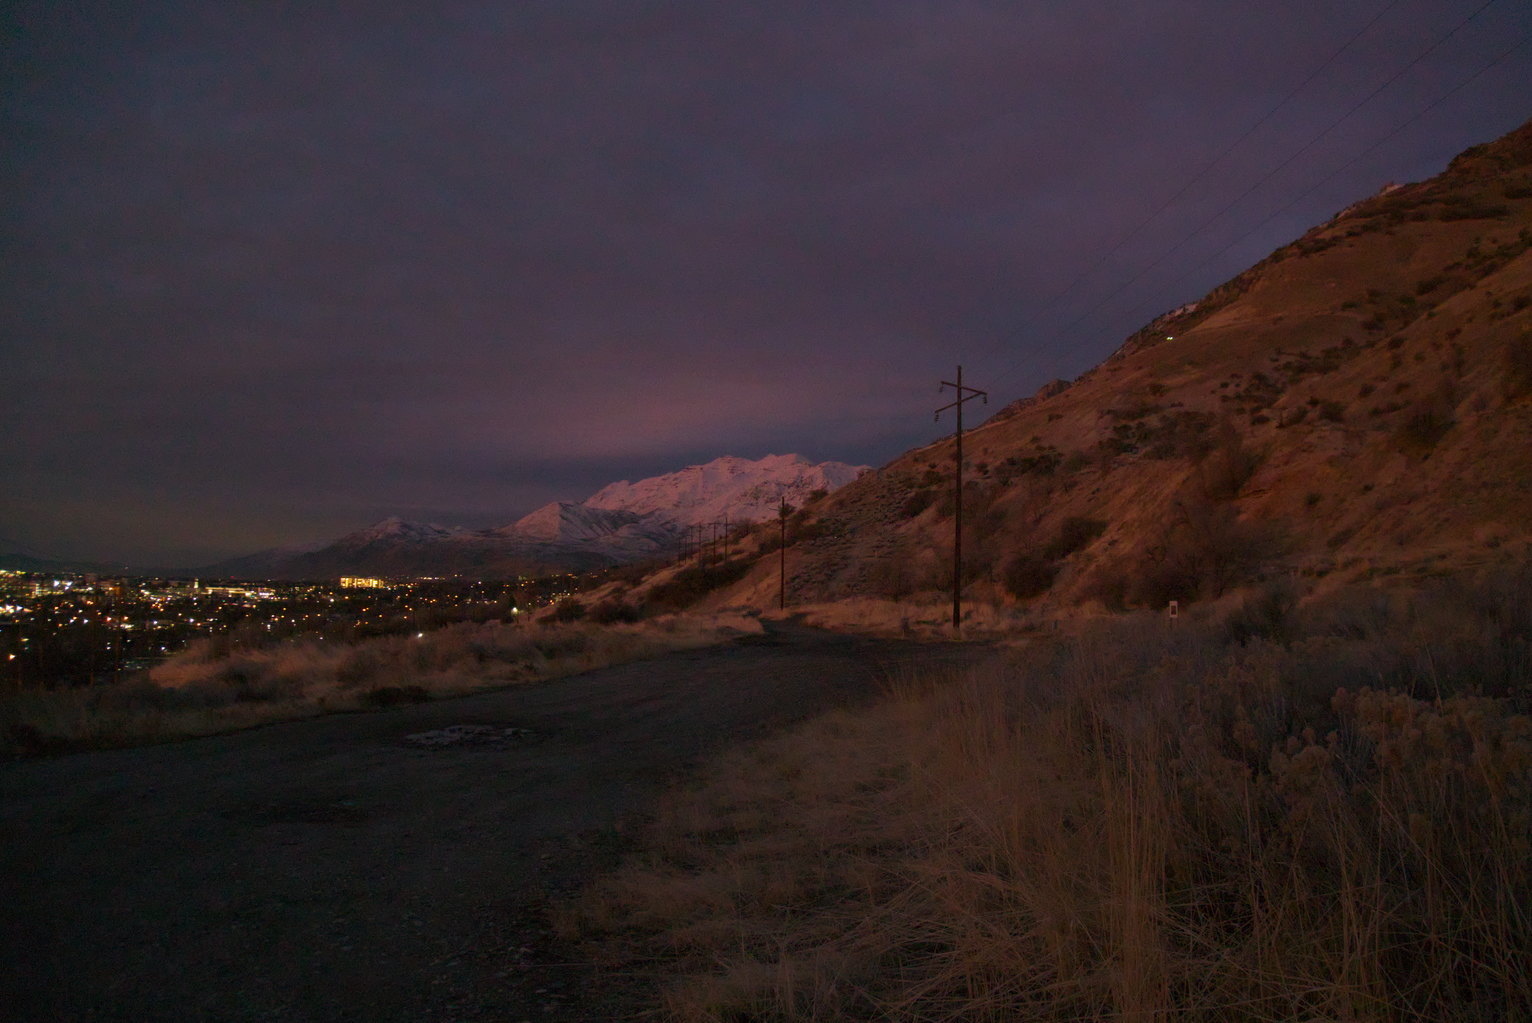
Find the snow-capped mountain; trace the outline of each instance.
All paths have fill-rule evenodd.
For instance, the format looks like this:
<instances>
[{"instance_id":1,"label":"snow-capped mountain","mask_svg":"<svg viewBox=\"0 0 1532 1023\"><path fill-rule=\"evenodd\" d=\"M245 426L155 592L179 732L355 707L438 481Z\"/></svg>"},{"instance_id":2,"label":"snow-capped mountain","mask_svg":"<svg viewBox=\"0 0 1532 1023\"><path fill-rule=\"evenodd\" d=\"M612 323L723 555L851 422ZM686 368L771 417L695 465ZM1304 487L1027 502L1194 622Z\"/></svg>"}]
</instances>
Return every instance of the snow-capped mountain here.
<instances>
[{"instance_id":1,"label":"snow-capped mountain","mask_svg":"<svg viewBox=\"0 0 1532 1023\"><path fill-rule=\"evenodd\" d=\"M867 469L836 462L814 463L798 455L779 455L755 461L729 456L658 477L610 484L583 502L552 502L505 526L485 530L409 522L394 516L325 544L276 549L228 561L199 570L205 576L318 579L347 575L409 576L456 575L493 578L560 570L582 570L670 555L679 550L690 525L719 521L760 521L774 516L782 499L799 506L816 490L834 491Z\"/></svg>"},{"instance_id":2,"label":"snow-capped mountain","mask_svg":"<svg viewBox=\"0 0 1532 1023\"><path fill-rule=\"evenodd\" d=\"M580 503L554 502L540 508L498 531L506 535L517 535L549 542L590 542L603 540L638 522L643 517L633 513L593 508Z\"/></svg>"},{"instance_id":3,"label":"snow-capped mountain","mask_svg":"<svg viewBox=\"0 0 1532 1023\"><path fill-rule=\"evenodd\" d=\"M471 532L463 527L451 527L434 524L414 523L392 516L362 530L349 534L343 539L352 546L361 547L376 543L393 544L401 543L428 544L445 541Z\"/></svg>"},{"instance_id":4,"label":"snow-capped mountain","mask_svg":"<svg viewBox=\"0 0 1532 1023\"><path fill-rule=\"evenodd\" d=\"M582 503L587 507L661 515L684 525L727 520L757 522L776 516L782 498L797 507L817 490L834 491L870 468L837 462L813 463L799 454L770 455L755 461L729 456L635 483L624 481L608 485Z\"/></svg>"},{"instance_id":5,"label":"snow-capped mountain","mask_svg":"<svg viewBox=\"0 0 1532 1023\"><path fill-rule=\"evenodd\" d=\"M541 544L569 553L597 552L609 557L611 564L667 554L678 546L682 531L680 526L663 516L589 507L583 503L555 502L540 508L514 523L495 532L503 536Z\"/></svg>"}]
</instances>

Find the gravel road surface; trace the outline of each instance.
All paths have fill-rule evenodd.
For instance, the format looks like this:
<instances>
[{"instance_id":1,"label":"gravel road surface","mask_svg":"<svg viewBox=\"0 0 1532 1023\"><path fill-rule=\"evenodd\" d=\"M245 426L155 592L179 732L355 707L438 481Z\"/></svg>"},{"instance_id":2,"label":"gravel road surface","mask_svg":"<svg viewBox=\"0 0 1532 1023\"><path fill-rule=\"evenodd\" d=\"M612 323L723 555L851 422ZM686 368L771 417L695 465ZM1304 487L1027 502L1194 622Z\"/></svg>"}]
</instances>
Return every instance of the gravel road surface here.
<instances>
[{"instance_id":1,"label":"gravel road surface","mask_svg":"<svg viewBox=\"0 0 1532 1023\"><path fill-rule=\"evenodd\" d=\"M553 942L544 925L544 907L613 861L617 825L701 756L821 710L866 699L892 673L973 656L966 648L859 639L776 624L766 636L498 692L362 714L340 715L165 745L0 765L0 1017L10 1021L360 1021L611 1020L642 1004L643 980L599 975Z\"/></svg>"}]
</instances>

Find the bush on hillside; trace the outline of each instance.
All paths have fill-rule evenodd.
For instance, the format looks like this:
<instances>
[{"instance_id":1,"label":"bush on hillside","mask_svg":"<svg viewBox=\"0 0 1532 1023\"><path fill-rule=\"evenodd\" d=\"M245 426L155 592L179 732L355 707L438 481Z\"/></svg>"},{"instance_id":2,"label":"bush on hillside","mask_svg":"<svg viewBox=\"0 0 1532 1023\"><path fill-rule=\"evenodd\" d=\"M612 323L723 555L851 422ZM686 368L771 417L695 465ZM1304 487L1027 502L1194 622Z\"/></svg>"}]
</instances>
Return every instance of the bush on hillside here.
<instances>
[{"instance_id":1,"label":"bush on hillside","mask_svg":"<svg viewBox=\"0 0 1532 1023\"><path fill-rule=\"evenodd\" d=\"M1260 456L1247 448L1238 433L1227 424L1220 432L1212 449L1197 466L1197 478L1203 496L1212 501L1229 501L1237 498L1260 464Z\"/></svg>"},{"instance_id":2,"label":"bush on hillside","mask_svg":"<svg viewBox=\"0 0 1532 1023\"><path fill-rule=\"evenodd\" d=\"M1232 506L1192 500L1182 504L1164 543L1148 550L1130 574L1125 593L1128 603L1153 608L1165 607L1172 599L1183 602L1215 598L1238 584L1250 581L1263 564L1277 551L1278 545L1274 527L1267 523L1242 521Z\"/></svg>"},{"instance_id":3,"label":"bush on hillside","mask_svg":"<svg viewBox=\"0 0 1532 1023\"><path fill-rule=\"evenodd\" d=\"M585 616L586 609L583 603L572 597L566 597L558 602L549 616L552 621L564 623L577 621Z\"/></svg>"},{"instance_id":4,"label":"bush on hillside","mask_svg":"<svg viewBox=\"0 0 1532 1023\"><path fill-rule=\"evenodd\" d=\"M593 606L589 613L590 620L597 624L631 623L640 620L640 614L636 608L614 596L606 598Z\"/></svg>"},{"instance_id":5,"label":"bush on hillside","mask_svg":"<svg viewBox=\"0 0 1532 1023\"><path fill-rule=\"evenodd\" d=\"M1045 557L1056 560L1064 558L1088 546L1106 530L1106 523L1101 520L1083 516L1070 516L1062 522L1057 538L1044 550Z\"/></svg>"},{"instance_id":6,"label":"bush on hillside","mask_svg":"<svg viewBox=\"0 0 1532 1023\"><path fill-rule=\"evenodd\" d=\"M694 565L683 569L670 579L653 587L648 594L647 601L650 606L662 610L677 610L691 606L710 592L739 580L749 571L752 562L741 557L726 562L704 565Z\"/></svg>"},{"instance_id":7,"label":"bush on hillside","mask_svg":"<svg viewBox=\"0 0 1532 1023\"><path fill-rule=\"evenodd\" d=\"M893 600L904 600L918 591L920 582L917 570L907 552L900 551L888 556L875 560L867 571L866 586L868 595Z\"/></svg>"},{"instance_id":8,"label":"bush on hillside","mask_svg":"<svg viewBox=\"0 0 1532 1023\"><path fill-rule=\"evenodd\" d=\"M1002 569L1000 580L1006 591L1019 600L1027 600L1041 595L1050 589L1057 575L1058 569L1056 564L1047 558L1032 554L1017 554L1006 561Z\"/></svg>"},{"instance_id":9,"label":"bush on hillside","mask_svg":"<svg viewBox=\"0 0 1532 1023\"><path fill-rule=\"evenodd\" d=\"M1410 409L1403 422L1396 428L1393 438L1398 449L1408 455L1423 457L1429 455L1455 424L1454 413L1454 395L1450 384L1444 383L1435 395L1416 402Z\"/></svg>"},{"instance_id":10,"label":"bush on hillside","mask_svg":"<svg viewBox=\"0 0 1532 1023\"><path fill-rule=\"evenodd\" d=\"M925 488L913 492L905 499L901 506L901 514L906 518L914 518L927 509L936 500L936 490Z\"/></svg>"},{"instance_id":11,"label":"bush on hillside","mask_svg":"<svg viewBox=\"0 0 1532 1023\"><path fill-rule=\"evenodd\" d=\"M1506 400L1515 401L1532 394L1532 331L1523 331L1521 335L1507 344L1501 359L1501 390Z\"/></svg>"},{"instance_id":12,"label":"bush on hillside","mask_svg":"<svg viewBox=\"0 0 1532 1023\"><path fill-rule=\"evenodd\" d=\"M1295 615L1298 596L1296 588L1286 580L1265 585L1242 601L1239 607L1224 620L1225 635L1230 642L1243 645L1256 640L1286 642L1292 640L1296 624Z\"/></svg>"}]
</instances>

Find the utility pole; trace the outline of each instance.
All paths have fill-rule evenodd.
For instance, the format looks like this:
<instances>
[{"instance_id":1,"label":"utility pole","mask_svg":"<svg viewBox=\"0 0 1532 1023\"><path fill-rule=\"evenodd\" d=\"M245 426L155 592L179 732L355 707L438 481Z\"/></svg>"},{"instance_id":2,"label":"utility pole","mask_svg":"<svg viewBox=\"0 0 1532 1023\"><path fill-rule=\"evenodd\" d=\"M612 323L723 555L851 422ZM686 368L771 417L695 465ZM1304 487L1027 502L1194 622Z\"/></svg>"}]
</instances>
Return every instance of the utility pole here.
<instances>
[{"instance_id":1,"label":"utility pole","mask_svg":"<svg viewBox=\"0 0 1532 1023\"><path fill-rule=\"evenodd\" d=\"M959 364L955 382L942 381L938 393L942 393L947 387L952 387L957 395L954 401L936 410L935 419L939 422L941 412L950 409L956 409L954 493L953 620L954 631L960 629L961 614L962 564L961 542L962 524L962 471L963 403L977 396L987 405L987 392L962 385L962 368Z\"/></svg>"},{"instance_id":2,"label":"utility pole","mask_svg":"<svg viewBox=\"0 0 1532 1023\"><path fill-rule=\"evenodd\" d=\"M779 514L779 609L785 610L785 563L786 547L785 532L788 515L788 506L784 496L780 499Z\"/></svg>"}]
</instances>

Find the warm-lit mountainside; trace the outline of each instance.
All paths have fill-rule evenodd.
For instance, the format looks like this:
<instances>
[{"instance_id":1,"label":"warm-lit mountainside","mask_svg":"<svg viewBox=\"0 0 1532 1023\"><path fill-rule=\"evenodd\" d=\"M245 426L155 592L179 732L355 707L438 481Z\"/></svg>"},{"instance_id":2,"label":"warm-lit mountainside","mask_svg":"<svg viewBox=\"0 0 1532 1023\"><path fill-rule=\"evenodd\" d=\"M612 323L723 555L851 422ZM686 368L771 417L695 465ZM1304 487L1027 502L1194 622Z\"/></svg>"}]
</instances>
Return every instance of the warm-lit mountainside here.
<instances>
[{"instance_id":1,"label":"warm-lit mountainside","mask_svg":"<svg viewBox=\"0 0 1532 1023\"><path fill-rule=\"evenodd\" d=\"M756 522L776 516L782 499L799 506L818 491L834 492L871 468L838 462L813 463L799 454L769 455L755 461L728 456L672 473L631 483L624 481L608 485L581 503L586 507L648 514L657 512L672 521L688 526L728 520L732 522Z\"/></svg>"},{"instance_id":2,"label":"warm-lit mountainside","mask_svg":"<svg viewBox=\"0 0 1532 1023\"><path fill-rule=\"evenodd\" d=\"M510 577L554 571L581 571L674 554L684 545L688 527L704 523L757 521L775 512L781 499L798 502L816 493L833 491L868 468L836 462L814 463L796 454L750 460L729 456L649 479L611 483L583 502L552 502L505 526L482 530L409 522L393 517L328 543L260 552L203 569L200 575L254 578L322 579L345 575Z\"/></svg>"},{"instance_id":3,"label":"warm-lit mountainside","mask_svg":"<svg viewBox=\"0 0 1532 1023\"><path fill-rule=\"evenodd\" d=\"M1348 208L1196 302L1149 323L1098 368L1004 409L964 438L965 575L974 599L1039 600L1041 606L1146 606L1211 597L1234 587L1296 573L1321 588L1353 580L1424 576L1528 554L1532 525L1532 135L1531 123L1494 142L1471 148L1432 180L1389 188ZM946 588L951 582L953 443L949 438L909 452L795 516L787 561L791 599L802 602L860 595L898 597ZM711 601L774 603L778 565L772 556Z\"/></svg>"}]
</instances>

